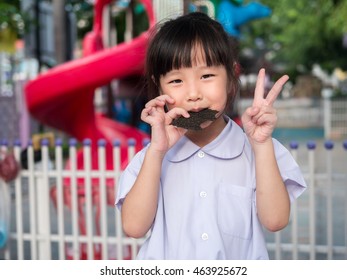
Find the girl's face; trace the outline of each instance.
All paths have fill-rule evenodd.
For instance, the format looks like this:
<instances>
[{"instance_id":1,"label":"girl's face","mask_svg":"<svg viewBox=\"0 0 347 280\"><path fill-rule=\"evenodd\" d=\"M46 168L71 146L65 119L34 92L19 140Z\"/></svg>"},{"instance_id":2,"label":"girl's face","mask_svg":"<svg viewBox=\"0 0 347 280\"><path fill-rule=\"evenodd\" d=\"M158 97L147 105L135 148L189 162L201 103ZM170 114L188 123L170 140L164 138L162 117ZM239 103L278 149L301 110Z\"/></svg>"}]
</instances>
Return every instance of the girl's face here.
<instances>
[{"instance_id":1,"label":"girl's face","mask_svg":"<svg viewBox=\"0 0 347 280\"><path fill-rule=\"evenodd\" d=\"M192 50L192 67L184 68L174 69L160 77L160 88L161 94L167 94L175 100L175 104L168 106L169 110L173 107L180 107L188 111L193 111L197 112L207 108L221 112L223 112L226 106L227 100L227 73L224 66L215 66L207 67L205 60L204 54L201 48L198 46Z\"/></svg>"}]
</instances>

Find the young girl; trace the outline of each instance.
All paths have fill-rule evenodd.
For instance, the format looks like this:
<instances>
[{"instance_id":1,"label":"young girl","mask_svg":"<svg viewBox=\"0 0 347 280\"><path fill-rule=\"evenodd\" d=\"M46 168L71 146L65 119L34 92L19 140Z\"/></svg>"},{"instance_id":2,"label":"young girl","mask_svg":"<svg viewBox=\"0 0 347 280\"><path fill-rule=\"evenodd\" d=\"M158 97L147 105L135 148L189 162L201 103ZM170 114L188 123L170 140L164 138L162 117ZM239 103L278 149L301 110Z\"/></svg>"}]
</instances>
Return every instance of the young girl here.
<instances>
[{"instance_id":1,"label":"young girl","mask_svg":"<svg viewBox=\"0 0 347 280\"><path fill-rule=\"evenodd\" d=\"M141 119L151 125L151 143L136 155L122 174L115 203L121 210L124 233L135 238L143 237L150 229L150 235L139 251L138 259L269 259L263 234L263 227L271 231L278 231L288 224L290 213L290 203L303 192L306 186L298 166L286 149L271 136L276 123L276 112L272 106L288 77L284 76L278 80L268 94L264 97L265 69L260 69L256 86L253 105L245 111L242 117L244 131L223 113L238 91L237 64L231 41L220 24L202 13L192 13L164 23L152 39L147 52L147 75L150 93L156 96L148 102L142 112ZM206 109L216 111L214 118L203 122L197 131L176 126L171 123L179 117L188 119L191 115Z\"/></svg>"}]
</instances>

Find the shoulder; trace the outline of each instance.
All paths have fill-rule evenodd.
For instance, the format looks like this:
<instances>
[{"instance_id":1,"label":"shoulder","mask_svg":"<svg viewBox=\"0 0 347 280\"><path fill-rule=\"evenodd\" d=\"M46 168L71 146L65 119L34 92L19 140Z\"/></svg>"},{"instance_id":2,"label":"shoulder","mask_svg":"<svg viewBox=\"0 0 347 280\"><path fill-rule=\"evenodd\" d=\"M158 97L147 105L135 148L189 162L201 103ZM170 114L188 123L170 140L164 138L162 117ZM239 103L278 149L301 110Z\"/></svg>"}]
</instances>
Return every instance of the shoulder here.
<instances>
[{"instance_id":1,"label":"shoulder","mask_svg":"<svg viewBox=\"0 0 347 280\"><path fill-rule=\"evenodd\" d=\"M137 170L141 167L144 160L145 155L147 150L149 146L149 144L143 148L135 154L133 158L129 159L129 161L125 169L125 171L133 170Z\"/></svg>"},{"instance_id":2,"label":"shoulder","mask_svg":"<svg viewBox=\"0 0 347 280\"><path fill-rule=\"evenodd\" d=\"M291 154L290 152L281 142L274 138L272 138L274 149L276 157L287 156L291 156Z\"/></svg>"}]
</instances>

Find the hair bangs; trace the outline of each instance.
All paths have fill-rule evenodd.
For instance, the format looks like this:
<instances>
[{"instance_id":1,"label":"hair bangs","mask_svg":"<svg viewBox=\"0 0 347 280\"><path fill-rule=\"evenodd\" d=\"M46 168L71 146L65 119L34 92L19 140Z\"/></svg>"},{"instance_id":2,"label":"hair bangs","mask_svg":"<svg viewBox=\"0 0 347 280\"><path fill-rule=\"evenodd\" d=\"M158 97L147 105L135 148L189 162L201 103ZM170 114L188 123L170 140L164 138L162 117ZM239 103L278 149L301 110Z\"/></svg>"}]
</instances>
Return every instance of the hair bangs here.
<instances>
[{"instance_id":1,"label":"hair bangs","mask_svg":"<svg viewBox=\"0 0 347 280\"><path fill-rule=\"evenodd\" d=\"M222 65L226 58L226 53L223 58L223 53L211 42L214 41L203 37L199 34L193 34L196 36L183 36L187 38L183 38L179 35L177 39L173 38L169 45L162 48L162 52L159 56L162 61L158 61L160 71L159 76L164 75L170 71L174 69L186 68L192 67L193 64L197 62L198 51L203 51L202 56L204 59L204 61L208 67Z\"/></svg>"}]
</instances>

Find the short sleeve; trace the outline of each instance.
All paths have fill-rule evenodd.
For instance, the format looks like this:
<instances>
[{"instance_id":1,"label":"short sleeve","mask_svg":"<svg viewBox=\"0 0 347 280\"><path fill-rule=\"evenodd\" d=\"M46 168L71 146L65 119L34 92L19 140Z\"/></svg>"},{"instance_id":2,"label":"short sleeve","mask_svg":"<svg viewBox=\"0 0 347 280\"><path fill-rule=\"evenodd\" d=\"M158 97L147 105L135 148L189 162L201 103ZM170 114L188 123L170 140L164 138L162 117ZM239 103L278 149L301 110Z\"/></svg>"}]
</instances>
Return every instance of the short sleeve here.
<instances>
[{"instance_id":1,"label":"short sleeve","mask_svg":"<svg viewBox=\"0 0 347 280\"><path fill-rule=\"evenodd\" d=\"M302 173L299 166L289 151L277 140L273 138L274 147L277 161L280 172L288 192L291 202L292 202L303 193L307 186Z\"/></svg>"},{"instance_id":2,"label":"short sleeve","mask_svg":"<svg viewBox=\"0 0 347 280\"><path fill-rule=\"evenodd\" d=\"M117 191L116 195L115 204L120 211L122 206L122 205L125 198L128 193L131 189L134 184L137 177L141 168L144 158L145 153L147 149L147 147L137 153L126 168L122 173L117 187Z\"/></svg>"}]
</instances>

